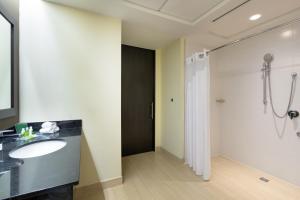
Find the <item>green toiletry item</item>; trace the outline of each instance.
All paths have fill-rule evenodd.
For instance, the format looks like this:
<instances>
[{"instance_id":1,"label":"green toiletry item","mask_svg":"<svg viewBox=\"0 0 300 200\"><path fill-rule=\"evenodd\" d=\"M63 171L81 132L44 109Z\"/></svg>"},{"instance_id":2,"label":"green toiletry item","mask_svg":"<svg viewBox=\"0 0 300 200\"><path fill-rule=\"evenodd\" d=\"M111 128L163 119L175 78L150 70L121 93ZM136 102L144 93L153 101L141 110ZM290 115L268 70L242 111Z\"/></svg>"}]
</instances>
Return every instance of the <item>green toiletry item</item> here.
<instances>
[{"instance_id":1,"label":"green toiletry item","mask_svg":"<svg viewBox=\"0 0 300 200\"><path fill-rule=\"evenodd\" d=\"M21 139L26 140L30 140L36 137L36 134L34 134L33 129L32 127L27 128L29 127L25 128L23 128L20 135L21 137Z\"/></svg>"},{"instance_id":2,"label":"green toiletry item","mask_svg":"<svg viewBox=\"0 0 300 200\"><path fill-rule=\"evenodd\" d=\"M22 131L22 129L26 129L28 126L28 124L26 123L19 123L15 125L16 132L20 134Z\"/></svg>"}]
</instances>

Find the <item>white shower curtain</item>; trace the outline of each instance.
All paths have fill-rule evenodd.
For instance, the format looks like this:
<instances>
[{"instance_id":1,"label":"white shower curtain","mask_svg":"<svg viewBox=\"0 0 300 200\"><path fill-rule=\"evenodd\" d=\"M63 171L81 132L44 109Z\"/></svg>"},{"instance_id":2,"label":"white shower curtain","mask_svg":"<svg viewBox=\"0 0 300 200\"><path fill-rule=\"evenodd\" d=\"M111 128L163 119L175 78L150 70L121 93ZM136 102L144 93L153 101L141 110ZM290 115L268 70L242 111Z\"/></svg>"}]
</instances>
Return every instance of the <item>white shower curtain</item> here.
<instances>
[{"instance_id":1,"label":"white shower curtain","mask_svg":"<svg viewBox=\"0 0 300 200\"><path fill-rule=\"evenodd\" d=\"M185 159L186 163L194 170L197 175L202 175L204 180L209 180L210 176L211 166L210 159L210 128L209 111L210 81L209 58L205 52L203 53L196 53L191 57L186 60L186 70L185 92L186 96L185 107Z\"/></svg>"}]
</instances>

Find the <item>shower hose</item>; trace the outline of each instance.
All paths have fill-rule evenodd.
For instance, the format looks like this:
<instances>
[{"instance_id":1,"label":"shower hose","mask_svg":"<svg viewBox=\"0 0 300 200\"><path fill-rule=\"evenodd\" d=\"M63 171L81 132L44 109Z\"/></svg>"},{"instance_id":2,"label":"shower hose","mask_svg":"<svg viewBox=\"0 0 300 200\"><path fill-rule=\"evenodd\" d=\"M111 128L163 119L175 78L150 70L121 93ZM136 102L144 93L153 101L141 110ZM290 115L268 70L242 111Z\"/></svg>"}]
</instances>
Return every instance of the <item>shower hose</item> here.
<instances>
[{"instance_id":1,"label":"shower hose","mask_svg":"<svg viewBox=\"0 0 300 200\"><path fill-rule=\"evenodd\" d=\"M294 73L292 75L292 79L290 92L288 106L287 104L287 108L283 114L278 114L278 112L276 112L273 101L272 93L271 78L270 69L267 73L268 84L269 92L270 104L274 115L279 118L286 118L290 109L292 105L295 94L296 85L297 75L298 74Z\"/></svg>"}]
</instances>

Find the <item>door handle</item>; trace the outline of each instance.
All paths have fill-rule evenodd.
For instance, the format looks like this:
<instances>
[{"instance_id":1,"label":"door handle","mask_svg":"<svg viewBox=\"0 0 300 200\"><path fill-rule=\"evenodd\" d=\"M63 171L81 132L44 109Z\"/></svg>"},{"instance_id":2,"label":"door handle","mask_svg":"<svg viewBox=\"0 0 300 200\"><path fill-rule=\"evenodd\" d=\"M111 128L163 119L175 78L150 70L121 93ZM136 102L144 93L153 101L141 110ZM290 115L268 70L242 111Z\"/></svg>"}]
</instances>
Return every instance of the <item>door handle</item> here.
<instances>
[{"instance_id":1,"label":"door handle","mask_svg":"<svg viewBox=\"0 0 300 200\"><path fill-rule=\"evenodd\" d=\"M151 105L151 117L153 121L154 118L154 102L152 102Z\"/></svg>"}]
</instances>

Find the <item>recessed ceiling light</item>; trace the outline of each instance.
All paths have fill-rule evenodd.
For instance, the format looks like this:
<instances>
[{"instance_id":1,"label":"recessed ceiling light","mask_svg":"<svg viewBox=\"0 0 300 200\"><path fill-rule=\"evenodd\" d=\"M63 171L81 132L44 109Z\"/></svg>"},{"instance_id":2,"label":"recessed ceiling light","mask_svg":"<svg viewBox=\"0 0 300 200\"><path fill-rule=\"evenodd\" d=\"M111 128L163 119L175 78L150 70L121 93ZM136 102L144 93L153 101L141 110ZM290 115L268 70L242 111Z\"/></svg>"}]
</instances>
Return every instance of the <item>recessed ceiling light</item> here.
<instances>
[{"instance_id":1,"label":"recessed ceiling light","mask_svg":"<svg viewBox=\"0 0 300 200\"><path fill-rule=\"evenodd\" d=\"M282 31L281 36L284 38L289 38L293 35L293 31L291 30L287 30L283 32Z\"/></svg>"},{"instance_id":2,"label":"recessed ceiling light","mask_svg":"<svg viewBox=\"0 0 300 200\"><path fill-rule=\"evenodd\" d=\"M257 20L263 16L260 14L254 14L256 15L252 15L249 19L249 20L253 21Z\"/></svg>"}]
</instances>

